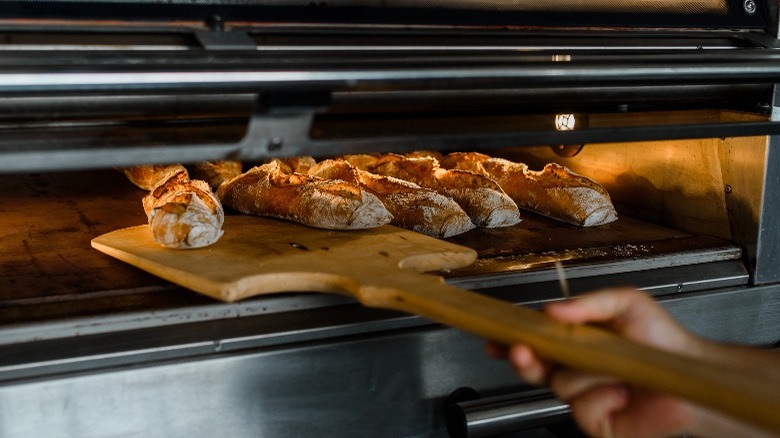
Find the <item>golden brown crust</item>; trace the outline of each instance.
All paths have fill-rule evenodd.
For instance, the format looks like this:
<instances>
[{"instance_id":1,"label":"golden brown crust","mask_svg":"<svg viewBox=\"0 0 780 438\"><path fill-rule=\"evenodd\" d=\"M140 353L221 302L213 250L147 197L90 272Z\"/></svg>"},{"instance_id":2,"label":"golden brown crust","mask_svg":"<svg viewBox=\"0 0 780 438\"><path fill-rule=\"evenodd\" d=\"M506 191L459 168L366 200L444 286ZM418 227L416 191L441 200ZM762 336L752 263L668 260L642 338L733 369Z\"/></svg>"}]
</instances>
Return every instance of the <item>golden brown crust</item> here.
<instances>
[{"instance_id":1,"label":"golden brown crust","mask_svg":"<svg viewBox=\"0 0 780 438\"><path fill-rule=\"evenodd\" d=\"M379 175L357 169L343 159L334 159L321 162L311 167L309 173L325 178L334 178L357 183L363 188L376 196L393 216L392 224L436 237L450 237L475 228L469 218L459 205L451 199L433 190L423 188L413 183L393 177Z\"/></svg>"},{"instance_id":2,"label":"golden brown crust","mask_svg":"<svg viewBox=\"0 0 780 438\"><path fill-rule=\"evenodd\" d=\"M338 179L360 185L359 173L361 171L342 159L327 159L309 167L307 173L311 175L326 179Z\"/></svg>"},{"instance_id":3,"label":"golden brown crust","mask_svg":"<svg viewBox=\"0 0 780 438\"><path fill-rule=\"evenodd\" d=\"M514 225L520 221L520 215L517 206L503 191L500 186L485 175L463 170L450 170L440 168L438 161L431 157L411 158L396 154L385 154L365 166L365 170L370 172L402 179L412 182L420 186L434 190L453 199L465 211L476 226L485 227L498 227Z\"/></svg>"},{"instance_id":4,"label":"golden brown crust","mask_svg":"<svg viewBox=\"0 0 780 438\"><path fill-rule=\"evenodd\" d=\"M460 169L467 170L482 174L488 174L488 172L483 165L493 157L477 152L454 152L447 155L440 160L440 164L443 168L450 169ZM513 163L513 164L527 168L524 163Z\"/></svg>"},{"instance_id":5,"label":"golden brown crust","mask_svg":"<svg viewBox=\"0 0 780 438\"><path fill-rule=\"evenodd\" d=\"M315 165L316 161L313 157L309 156L301 156L297 157L291 157L280 160L288 166L292 171L300 173L305 174L309 173L309 169Z\"/></svg>"},{"instance_id":6,"label":"golden brown crust","mask_svg":"<svg viewBox=\"0 0 780 438\"><path fill-rule=\"evenodd\" d=\"M377 161L379 156L374 154L356 154L352 155L349 155L342 157L347 161L353 166L361 170L367 170L369 166L373 165Z\"/></svg>"},{"instance_id":7,"label":"golden brown crust","mask_svg":"<svg viewBox=\"0 0 780 438\"><path fill-rule=\"evenodd\" d=\"M589 178L575 173L563 166L551 162L540 171L532 171L524 164L473 152L471 153L451 153L442 160L442 166L449 168L464 169L491 176L520 207L565 222L585 227L602 225L617 220L617 214L606 190L601 185Z\"/></svg>"},{"instance_id":8,"label":"golden brown crust","mask_svg":"<svg viewBox=\"0 0 780 438\"><path fill-rule=\"evenodd\" d=\"M294 221L319 228L334 229L361 229L377 227L389 223L392 216L375 196L360 189L356 183L339 180L330 180L294 172L286 172L284 163L278 160L255 167L220 186L217 192L220 200L226 205L242 213L275 217Z\"/></svg>"},{"instance_id":9,"label":"golden brown crust","mask_svg":"<svg viewBox=\"0 0 780 438\"><path fill-rule=\"evenodd\" d=\"M130 181L137 186L145 190L150 191L166 180L172 175L186 169L180 164L148 164L129 167L122 170Z\"/></svg>"},{"instance_id":10,"label":"golden brown crust","mask_svg":"<svg viewBox=\"0 0 780 438\"><path fill-rule=\"evenodd\" d=\"M423 158L427 157L437 159L435 160L440 161L444 158L444 154L438 151L426 150L417 150L419 151L414 151L406 154L407 157L414 158Z\"/></svg>"},{"instance_id":11,"label":"golden brown crust","mask_svg":"<svg viewBox=\"0 0 780 438\"><path fill-rule=\"evenodd\" d=\"M190 173L193 179L203 180L207 182L211 188L215 190L224 182L229 180L242 173L242 162L234 160L223 160L221 161L208 161L195 164L190 167Z\"/></svg>"},{"instance_id":12,"label":"golden brown crust","mask_svg":"<svg viewBox=\"0 0 780 438\"><path fill-rule=\"evenodd\" d=\"M222 228L224 217L222 206L216 198L205 181L188 179L186 170L182 169L161 183L143 198L143 204L154 239L163 246L174 248L196 248L209 245L217 241L223 233Z\"/></svg>"}]
</instances>

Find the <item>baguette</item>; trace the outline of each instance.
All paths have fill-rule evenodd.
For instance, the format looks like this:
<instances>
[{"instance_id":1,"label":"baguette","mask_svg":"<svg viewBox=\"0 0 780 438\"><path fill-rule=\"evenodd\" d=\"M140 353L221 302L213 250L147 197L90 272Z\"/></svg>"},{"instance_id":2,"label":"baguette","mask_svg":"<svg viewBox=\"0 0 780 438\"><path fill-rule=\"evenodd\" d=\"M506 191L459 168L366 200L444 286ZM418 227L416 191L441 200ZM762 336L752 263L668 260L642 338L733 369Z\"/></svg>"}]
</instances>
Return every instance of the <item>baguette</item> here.
<instances>
[{"instance_id":1,"label":"baguette","mask_svg":"<svg viewBox=\"0 0 780 438\"><path fill-rule=\"evenodd\" d=\"M584 227L589 227L603 225L617 220L617 213L606 190L596 181L573 172L569 169L556 163L549 163L540 171L530 171L525 164L488 156L480 153L465 153L460 152L447 155L442 161L442 166L448 168L470 170L493 178L516 203L521 208L564 222Z\"/></svg>"},{"instance_id":2,"label":"baguette","mask_svg":"<svg viewBox=\"0 0 780 438\"><path fill-rule=\"evenodd\" d=\"M445 238L460 234L474 228L470 219L457 203L433 190L423 188L413 183L393 177L379 175L357 169L343 159L321 161L309 168L309 174L332 179L338 179L359 184L361 188L376 196L393 216L391 224L435 237Z\"/></svg>"},{"instance_id":3,"label":"baguette","mask_svg":"<svg viewBox=\"0 0 780 438\"><path fill-rule=\"evenodd\" d=\"M428 157L433 158L440 162L444 157L444 156L440 151L423 150L411 152L406 154L407 157L414 158L421 158Z\"/></svg>"},{"instance_id":4,"label":"baguette","mask_svg":"<svg viewBox=\"0 0 780 438\"><path fill-rule=\"evenodd\" d=\"M379 159L379 155L369 154L356 154L344 156L344 159L353 166L361 170L367 171L369 167L375 164Z\"/></svg>"},{"instance_id":5,"label":"baguette","mask_svg":"<svg viewBox=\"0 0 780 438\"><path fill-rule=\"evenodd\" d=\"M365 155L347 156L347 161L363 170L382 175L396 177L436 191L453 199L465 211L476 226L489 228L515 225L521 220L517 205L503 191L499 185L484 175L465 170L448 170L440 168L437 160L431 157L413 158L395 154L388 154L372 159Z\"/></svg>"},{"instance_id":6,"label":"baguette","mask_svg":"<svg viewBox=\"0 0 780 438\"><path fill-rule=\"evenodd\" d=\"M142 165L134 166L122 169L123 172L131 182L138 187L147 191L151 191L175 174L186 170L181 164L151 164L149 165Z\"/></svg>"},{"instance_id":7,"label":"baguette","mask_svg":"<svg viewBox=\"0 0 780 438\"><path fill-rule=\"evenodd\" d=\"M226 205L242 213L280 218L319 228L339 230L373 228L389 223L393 217L375 196L361 189L357 184L338 180L330 180L295 172L278 159L268 163L258 166L220 185L217 191L218 198Z\"/></svg>"},{"instance_id":8,"label":"baguette","mask_svg":"<svg viewBox=\"0 0 780 438\"><path fill-rule=\"evenodd\" d=\"M316 164L316 160L310 156L300 156L296 157L293 157L282 159L282 162L286 165L293 171L304 174L308 174L310 168Z\"/></svg>"},{"instance_id":9,"label":"baguette","mask_svg":"<svg viewBox=\"0 0 780 438\"><path fill-rule=\"evenodd\" d=\"M158 184L143 200L143 205L154 240L166 247L182 249L203 247L215 243L223 234L224 213L221 205L205 181L189 179L186 169L182 168Z\"/></svg>"},{"instance_id":10,"label":"baguette","mask_svg":"<svg viewBox=\"0 0 780 438\"><path fill-rule=\"evenodd\" d=\"M242 173L242 162L234 160L224 160L222 161L208 161L195 164L190 167L190 174L195 179L206 181L214 191L224 182L236 177Z\"/></svg>"}]
</instances>

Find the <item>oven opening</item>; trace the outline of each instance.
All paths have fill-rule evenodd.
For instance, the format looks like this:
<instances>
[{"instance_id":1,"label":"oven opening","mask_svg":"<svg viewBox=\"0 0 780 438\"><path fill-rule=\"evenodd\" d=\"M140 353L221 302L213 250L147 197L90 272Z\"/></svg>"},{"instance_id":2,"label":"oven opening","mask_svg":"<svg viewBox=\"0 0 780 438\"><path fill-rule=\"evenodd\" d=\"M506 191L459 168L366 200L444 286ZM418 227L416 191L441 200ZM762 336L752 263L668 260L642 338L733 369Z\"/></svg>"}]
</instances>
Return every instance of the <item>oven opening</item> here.
<instances>
[{"instance_id":1,"label":"oven opening","mask_svg":"<svg viewBox=\"0 0 780 438\"><path fill-rule=\"evenodd\" d=\"M761 196L761 157L766 148L767 137L727 137L604 143L551 144L515 147L441 149L445 152L472 150L526 164L534 171L554 162L601 183L608 192L620 218L616 222L594 227L578 227L522 209L520 224L502 228L477 228L447 240L476 250L479 258L473 265L443 273L450 283L514 299L552 300L560 296L554 264L561 262L576 294L594 287L594 281L636 285L661 296L746 285L750 283L751 244L754 240L755 217L750 213L759 207ZM201 306L209 301L179 290L166 299L153 293L160 288L171 289L168 284L90 251L88 241L99 234L146 222L139 202L143 194L114 169L100 169L75 172L14 173L2 176L6 203L13 204L24 198L25 210L5 211L3 222L11 224L4 254L6 270L3 279L9 298L2 309L7 320L23 322L26 306L38 306L46 319L102 311L121 304L123 310L191 301ZM380 135L383 130L433 133L483 130L515 132L524 125L532 132L553 127L558 113L497 115L486 111L470 118L457 110L435 119L400 111L380 114L339 112L338 100L334 112L315 117L311 128L324 140ZM167 121L164 112L179 109L183 98L155 101L161 121L133 122L135 105L124 105L127 121L102 125L94 122L94 114L82 113L82 122L42 124L53 132L70 133L76 141L82 129L100 129L111 142L147 142L156 127L168 125L169 135L185 141L182 131L202 142L208 132L241 138L243 123L224 123L230 130L214 128L212 114L229 101L188 96L189 102L205 103L203 114L189 112L190 124L211 126L190 131L187 123ZM765 116L734 111L694 109L674 112L574 113L577 129L627 126L633 129L664 124L708 126L725 122L763 121ZM29 285L43 278L52 283L46 297L29 296ZM41 100L6 101L8 114L15 108L31 108ZM78 108L74 100L53 99L59 108ZM149 101L135 96L122 103L137 103L139 114ZM349 109L368 104L359 96L350 96ZM236 121L247 115L232 100ZM82 265L80 270L68 270L74 256ZM317 159L339 156L322 150ZM264 160L246 160L245 169ZM247 97L243 110L248 112L253 100ZM310 306L318 307L326 300L315 299ZM11 125L21 122L8 117L4 123ZM119 291L113 286L118 280L123 286ZM425 149L425 143L418 143L415 149Z\"/></svg>"}]
</instances>

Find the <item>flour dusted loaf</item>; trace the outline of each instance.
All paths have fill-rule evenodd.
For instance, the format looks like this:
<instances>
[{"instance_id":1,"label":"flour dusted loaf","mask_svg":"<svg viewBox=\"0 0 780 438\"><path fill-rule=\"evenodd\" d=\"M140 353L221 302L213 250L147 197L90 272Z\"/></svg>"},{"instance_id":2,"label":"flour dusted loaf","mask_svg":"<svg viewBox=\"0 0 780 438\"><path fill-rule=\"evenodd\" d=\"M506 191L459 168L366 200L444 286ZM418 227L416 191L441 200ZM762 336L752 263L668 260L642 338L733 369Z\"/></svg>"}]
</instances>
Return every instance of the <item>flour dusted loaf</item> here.
<instances>
[{"instance_id":1,"label":"flour dusted loaf","mask_svg":"<svg viewBox=\"0 0 780 438\"><path fill-rule=\"evenodd\" d=\"M355 155L344 157L353 165L369 172L402 179L436 191L443 195L451 198L465 211L476 226L490 228L508 226L519 223L521 219L517 205L495 182L483 174L458 169L452 170L440 168L438 160L430 156L408 157L396 154L386 154L378 157L367 155Z\"/></svg>"},{"instance_id":2,"label":"flour dusted loaf","mask_svg":"<svg viewBox=\"0 0 780 438\"><path fill-rule=\"evenodd\" d=\"M189 179L187 171L183 167L162 181L148 194L142 200L153 237L157 242L166 247L182 249L203 247L215 243L223 234L224 213L222 206L205 181Z\"/></svg>"},{"instance_id":3,"label":"flour dusted loaf","mask_svg":"<svg viewBox=\"0 0 780 438\"><path fill-rule=\"evenodd\" d=\"M446 168L467 170L486 175L494 179L517 204L521 208L535 212L561 221L580 226L589 227L603 225L617 220L617 213L606 190L596 181L575 173L563 166L551 162L540 171L532 171L524 164L473 152L467 153L458 152L449 154L441 160L442 166Z\"/></svg>"},{"instance_id":4,"label":"flour dusted loaf","mask_svg":"<svg viewBox=\"0 0 780 438\"><path fill-rule=\"evenodd\" d=\"M392 177L374 174L356 168L343 159L331 159L306 167L310 174L330 179L338 179L358 184L363 189L376 196L393 216L391 224L435 237L447 238L475 228L468 216L455 201L430 189L423 188L411 182Z\"/></svg>"},{"instance_id":5,"label":"flour dusted loaf","mask_svg":"<svg viewBox=\"0 0 780 438\"><path fill-rule=\"evenodd\" d=\"M374 228L391 222L392 216L377 197L359 187L356 183L333 179L327 179L295 172L287 165L278 159L258 166L220 185L217 191L218 197L225 205L245 214L267 216L285 219L320 228L340 230Z\"/></svg>"}]
</instances>

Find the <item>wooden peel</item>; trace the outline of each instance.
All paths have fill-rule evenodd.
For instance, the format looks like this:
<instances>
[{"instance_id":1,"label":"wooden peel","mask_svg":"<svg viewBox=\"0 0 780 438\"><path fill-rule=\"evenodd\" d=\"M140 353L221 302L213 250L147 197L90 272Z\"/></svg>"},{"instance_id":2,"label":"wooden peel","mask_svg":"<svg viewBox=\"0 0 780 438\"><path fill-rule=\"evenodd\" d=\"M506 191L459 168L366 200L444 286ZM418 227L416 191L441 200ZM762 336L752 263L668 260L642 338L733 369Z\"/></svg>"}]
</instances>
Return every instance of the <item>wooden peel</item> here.
<instances>
[{"instance_id":1,"label":"wooden peel","mask_svg":"<svg viewBox=\"0 0 780 438\"><path fill-rule=\"evenodd\" d=\"M224 237L213 246L198 249L178 250L163 248L154 242L146 225L114 231L94 239L91 246L103 252L177 284L223 301L234 301L260 294L309 291L338 293L353 296L365 306L398 310L419 315L505 344L526 343L548 359L585 371L613 376L638 386L682 397L746 420L780 434L780 383L752 372L735 372L716 363L657 350L594 327L559 323L539 312L448 285L439 277L421 272L458 268L472 263L477 258L474 250L390 226L364 231L326 231L277 220L245 216L226 217Z\"/></svg>"}]
</instances>

